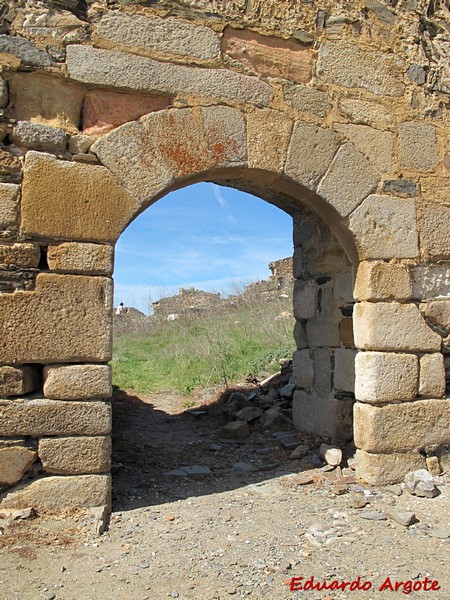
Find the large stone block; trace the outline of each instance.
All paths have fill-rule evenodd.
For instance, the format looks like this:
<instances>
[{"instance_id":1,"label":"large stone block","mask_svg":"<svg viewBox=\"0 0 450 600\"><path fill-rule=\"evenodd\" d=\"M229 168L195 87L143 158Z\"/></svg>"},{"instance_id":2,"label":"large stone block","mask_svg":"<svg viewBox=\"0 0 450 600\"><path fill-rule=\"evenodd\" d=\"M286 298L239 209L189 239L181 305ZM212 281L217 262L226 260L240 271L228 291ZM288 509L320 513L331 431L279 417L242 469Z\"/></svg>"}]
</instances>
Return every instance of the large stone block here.
<instances>
[{"instance_id":1,"label":"large stone block","mask_svg":"<svg viewBox=\"0 0 450 600\"><path fill-rule=\"evenodd\" d=\"M306 325L306 332L309 347L340 347L339 320L337 317L325 317L319 316L307 320Z\"/></svg>"},{"instance_id":2,"label":"large stone block","mask_svg":"<svg viewBox=\"0 0 450 600\"><path fill-rule=\"evenodd\" d=\"M418 451L414 452L383 454L372 454L368 453L363 450L358 449L356 452L356 475L371 485L384 485L402 482L406 473L420 469L425 468L425 459Z\"/></svg>"},{"instance_id":3,"label":"large stone block","mask_svg":"<svg viewBox=\"0 0 450 600\"><path fill-rule=\"evenodd\" d=\"M19 213L20 185L8 183L0 183L0 228L6 228L18 225Z\"/></svg>"},{"instance_id":4,"label":"large stone block","mask_svg":"<svg viewBox=\"0 0 450 600\"><path fill-rule=\"evenodd\" d=\"M0 486L8 486L17 483L31 467L37 458L37 453L34 451L28 448L20 446L12 446L10 447L0 448Z\"/></svg>"},{"instance_id":5,"label":"large stone block","mask_svg":"<svg viewBox=\"0 0 450 600\"><path fill-rule=\"evenodd\" d=\"M3 244L0 243L0 265L13 265L20 268L34 268L38 267L40 261L41 253L40 247L36 244L30 243L25 243Z\"/></svg>"},{"instance_id":6,"label":"large stone block","mask_svg":"<svg viewBox=\"0 0 450 600\"><path fill-rule=\"evenodd\" d=\"M148 58L120 52L97 49L87 46L72 45L67 47L67 65L69 74L72 79L83 83L137 91L145 93L191 96L200 96L211 99L228 100L260 106L267 106L273 98L272 88L258 78L244 75L225 69L204 69L188 66L158 62Z\"/></svg>"},{"instance_id":7,"label":"large stone block","mask_svg":"<svg viewBox=\"0 0 450 600\"><path fill-rule=\"evenodd\" d=\"M79 437L44 438L39 441L39 457L46 472L61 475L96 474L109 472L111 465L111 438L108 436L101 436L93 437L81 436Z\"/></svg>"},{"instance_id":8,"label":"large stone block","mask_svg":"<svg viewBox=\"0 0 450 600\"><path fill-rule=\"evenodd\" d=\"M384 53L377 50L367 50L344 41L330 41L321 45L319 52L316 70L319 81L335 84L348 88L363 88L376 95L401 96L405 88L403 81L403 71L404 61L399 57L391 53Z\"/></svg>"},{"instance_id":9,"label":"large stone block","mask_svg":"<svg viewBox=\"0 0 450 600\"><path fill-rule=\"evenodd\" d=\"M345 348L336 348L334 355L334 388L337 390L353 393L355 390L355 359L357 354L356 350Z\"/></svg>"},{"instance_id":10,"label":"large stone block","mask_svg":"<svg viewBox=\"0 0 450 600\"><path fill-rule=\"evenodd\" d=\"M249 168L264 169L273 173L282 173L286 159L288 147L293 126L292 120L281 112L268 109L262 109L250 112L247 116L247 134L248 164Z\"/></svg>"},{"instance_id":11,"label":"large stone block","mask_svg":"<svg viewBox=\"0 0 450 600\"><path fill-rule=\"evenodd\" d=\"M80 117L84 91L80 86L57 77L42 73L24 73L20 72L13 75L10 81L11 92L14 99L14 115L16 120L40 123L61 128L74 134L78 131L80 124Z\"/></svg>"},{"instance_id":12,"label":"large stone block","mask_svg":"<svg viewBox=\"0 0 450 600\"><path fill-rule=\"evenodd\" d=\"M438 163L439 157L437 150L436 130L435 126L429 123L409 121L398 125L398 155L399 161L402 166L421 171L429 171Z\"/></svg>"},{"instance_id":13,"label":"large stone block","mask_svg":"<svg viewBox=\"0 0 450 600\"><path fill-rule=\"evenodd\" d=\"M314 381L312 391L312 395L315 397L326 398L330 398L332 390L332 363L333 357L332 350L326 347L324 348L315 348L312 352L313 359Z\"/></svg>"},{"instance_id":14,"label":"large stone block","mask_svg":"<svg viewBox=\"0 0 450 600\"><path fill-rule=\"evenodd\" d=\"M387 453L420 449L433 450L450 442L450 401L443 399L430 399L404 403L379 406L360 403L355 403L354 412L355 442L356 447L371 453Z\"/></svg>"},{"instance_id":15,"label":"large stone block","mask_svg":"<svg viewBox=\"0 0 450 600\"><path fill-rule=\"evenodd\" d=\"M280 78L300 83L308 83L312 76L313 55L310 48L294 40L284 40L277 37L264 36L248 30L239 30L228 27L225 31L222 40L222 49L224 54L233 60L258 73L265 76Z\"/></svg>"},{"instance_id":16,"label":"large stone block","mask_svg":"<svg viewBox=\"0 0 450 600\"><path fill-rule=\"evenodd\" d=\"M317 285L314 279L310 279L306 280L296 280L294 284L294 315L296 319L308 319L315 316L317 302L316 298L317 292Z\"/></svg>"},{"instance_id":17,"label":"large stone block","mask_svg":"<svg viewBox=\"0 0 450 600\"><path fill-rule=\"evenodd\" d=\"M360 302L355 305L354 312L354 323L355 343L358 348L364 350L373 350L401 352L432 352L439 351L441 347L441 337L428 327L415 304L402 304L395 302L388 303L384 302L373 303L369 302Z\"/></svg>"},{"instance_id":18,"label":"large stone block","mask_svg":"<svg viewBox=\"0 0 450 600\"><path fill-rule=\"evenodd\" d=\"M444 356L440 353L434 353L432 354L424 354L420 359L420 370L419 393L422 397L431 398L440 398L445 395L446 381L444 361Z\"/></svg>"},{"instance_id":19,"label":"large stone block","mask_svg":"<svg viewBox=\"0 0 450 600\"><path fill-rule=\"evenodd\" d=\"M65 400L83 400L109 398L112 394L111 371L111 365L106 365L84 364L82 365L49 365L44 367L44 386L43 390L46 398Z\"/></svg>"},{"instance_id":20,"label":"large stone block","mask_svg":"<svg viewBox=\"0 0 450 600\"><path fill-rule=\"evenodd\" d=\"M24 121L19 121L14 127L10 138L13 143L20 147L28 148L41 151L53 153L59 155L65 155L67 148L67 137L64 130L46 125Z\"/></svg>"},{"instance_id":21,"label":"large stone block","mask_svg":"<svg viewBox=\"0 0 450 600\"><path fill-rule=\"evenodd\" d=\"M97 89L87 91L83 106L83 133L96 136L102 135L127 122L134 121L142 116L168 107L171 100L167 97L159 97Z\"/></svg>"},{"instance_id":22,"label":"large stone block","mask_svg":"<svg viewBox=\"0 0 450 600\"><path fill-rule=\"evenodd\" d=\"M423 265L412 267L413 298L423 300L438 298L445 298L450 296L450 263L448 264Z\"/></svg>"},{"instance_id":23,"label":"large stone block","mask_svg":"<svg viewBox=\"0 0 450 600\"><path fill-rule=\"evenodd\" d=\"M35 291L18 291L13 294L0 294L0 362L13 364L22 363L90 362L108 361L111 357L112 314L112 292L110 279L101 277L73 276L41 273L37 276Z\"/></svg>"},{"instance_id":24,"label":"large stone block","mask_svg":"<svg viewBox=\"0 0 450 600\"><path fill-rule=\"evenodd\" d=\"M315 189L331 163L339 145L338 137L335 132L329 129L321 128L313 124L299 121L295 123L293 133L291 138L285 170L286 174L293 179L309 189Z\"/></svg>"},{"instance_id":25,"label":"large stone block","mask_svg":"<svg viewBox=\"0 0 450 600\"><path fill-rule=\"evenodd\" d=\"M356 373L355 396L359 401L377 404L395 401L404 401L411 400L416 397L418 389L419 364L417 356L412 354L377 352L359 352L355 359Z\"/></svg>"},{"instance_id":26,"label":"large stone block","mask_svg":"<svg viewBox=\"0 0 450 600\"><path fill-rule=\"evenodd\" d=\"M315 114L320 117L324 117L331 108L331 104L328 102L326 93L312 87L308 87L303 85L293 85L284 87L284 98L286 103L293 108L299 111Z\"/></svg>"},{"instance_id":27,"label":"large stone block","mask_svg":"<svg viewBox=\"0 0 450 600\"><path fill-rule=\"evenodd\" d=\"M114 242L132 218L138 207L137 203L118 182L107 168L57 160L53 155L28 151L25 163L21 211L21 230L25 235L40 238L49 238L53 240L80 240L104 242Z\"/></svg>"},{"instance_id":28,"label":"large stone block","mask_svg":"<svg viewBox=\"0 0 450 600\"><path fill-rule=\"evenodd\" d=\"M450 206L440 206L438 207L423 207L422 214L420 220L420 242L421 250L426 258L437 259L450 259Z\"/></svg>"},{"instance_id":29,"label":"large stone block","mask_svg":"<svg viewBox=\"0 0 450 600\"><path fill-rule=\"evenodd\" d=\"M361 261L358 268L354 291L355 300L368 300L372 301L383 300L407 300L412 298L412 284L410 272L405 265L398 263L391 263L379 261Z\"/></svg>"},{"instance_id":30,"label":"large stone block","mask_svg":"<svg viewBox=\"0 0 450 600\"><path fill-rule=\"evenodd\" d=\"M74 242L67 242L57 245L51 245L48 247L47 258L49 269L58 273L68 273L98 275L111 275L113 268L114 251L112 246L104 244L78 243Z\"/></svg>"},{"instance_id":31,"label":"large stone block","mask_svg":"<svg viewBox=\"0 0 450 600\"><path fill-rule=\"evenodd\" d=\"M7 365L0 366L0 397L20 396L33 391L37 388L39 379L35 368L28 366L21 366L15 367Z\"/></svg>"},{"instance_id":32,"label":"large stone block","mask_svg":"<svg viewBox=\"0 0 450 600\"><path fill-rule=\"evenodd\" d=\"M203 126L208 148L209 148L212 160L215 165L228 166L244 166L247 158L247 148L246 125L245 120L242 113L233 108L224 106L215 106L211 107L204 107L201 112L203 121ZM181 163L177 160L177 164L179 167ZM170 154L166 152L166 157Z\"/></svg>"},{"instance_id":33,"label":"large stone block","mask_svg":"<svg viewBox=\"0 0 450 600\"><path fill-rule=\"evenodd\" d=\"M346 144L340 148L324 178L317 189L317 193L330 203L343 217L347 216L376 188L380 178L366 157L351 144Z\"/></svg>"},{"instance_id":34,"label":"large stone block","mask_svg":"<svg viewBox=\"0 0 450 600\"><path fill-rule=\"evenodd\" d=\"M294 383L296 387L309 389L312 387L314 380L314 372L313 363L309 349L302 349L293 353L293 371Z\"/></svg>"},{"instance_id":35,"label":"large stone block","mask_svg":"<svg viewBox=\"0 0 450 600\"><path fill-rule=\"evenodd\" d=\"M217 34L208 27L172 17L164 18L154 15L146 16L137 14L129 15L119 12L110 12L101 18L95 30L93 38L97 44L106 42L106 47L118 46L130 49L134 52L163 54L194 58L204 60L216 58L221 50Z\"/></svg>"},{"instance_id":36,"label":"large stone block","mask_svg":"<svg viewBox=\"0 0 450 600\"><path fill-rule=\"evenodd\" d=\"M391 258L414 258L419 255L417 226L415 202L411 199L397 198L392 196L370 195L362 203L350 216L350 228L355 236L359 255L362 259Z\"/></svg>"},{"instance_id":37,"label":"large stone block","mask_svg":"<svg viewBox=\"0 0 450 600\"><path fill-rule=\"evenodd\" d=\"M43 399L0 400L0 436L13 436L22 435L36 437L58 435L62 436L81 435L108 435L111 431L111 407L109 402L65 401L59 401Z\"/></svg>"},{"instance_id":38,"label":"large stone block","mask_svg":"<svg viewBox=\"0 0 450 600\"><path fill-rule=\"evenodd\" d=\"M353 402L350 400L338 400L332 397L324 398L314 396L304 391L295 391L293 401L293 422L295 427L299 430L305 432L312 433L319 436L329 437L338 440L348 440L352 438L352 410Z\"/></svg>"},{"instance_id":39,"label":"large stone block","mask_svg":"<svg viewBox=\"0 0 450 600\"><path fill-rule=\"evenodd\" d=\"M352 99L342 99L339 103L339 110L352 122L356 124L364 124L374 126L385 126L393 121L393 114L383 106L377 103L364 100Z\"/></svg>"},{"instance_id":40,"label":"large stone block","mask_svg":"<svg viewBox=\"0 0 450 600\"><path fill-rule=\"evenodd\" d=\"M13 508L34 507L52 511L56 511L71 508L81 508L95 506L107 506L107 510L111 510L111 479L109 475L81 475L77 476L55 476L43 478L24 485L20 488L3 495L0 504L0 508Z\"/></svg>"},{"instance_id":41,"label":"large stone block","mask_svg":"<svg viewBox=\"0 0 450 600\"><path fill-rule=\"evenodd\" d=\"M356 149L367 157L380 173L390 173L392 169L393 156L394 150L394 135L390 132L372 128L361 125L336 123L333 128L344 136L350 142L354 145Z\"/></svg>"}]
</instances>

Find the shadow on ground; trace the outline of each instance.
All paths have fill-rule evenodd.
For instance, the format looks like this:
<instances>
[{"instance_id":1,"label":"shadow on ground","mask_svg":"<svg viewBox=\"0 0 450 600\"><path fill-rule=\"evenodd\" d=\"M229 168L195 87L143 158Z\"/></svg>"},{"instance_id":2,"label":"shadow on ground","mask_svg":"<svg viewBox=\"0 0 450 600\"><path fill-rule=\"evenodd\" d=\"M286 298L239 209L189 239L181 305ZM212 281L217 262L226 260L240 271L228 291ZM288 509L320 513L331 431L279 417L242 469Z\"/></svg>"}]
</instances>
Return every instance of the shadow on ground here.
<instances>
[{"instance_id":1,"label":"shadow on ground","mask_svg":"<svg viewBox=\"0 0 450 600\"><path fill-rule=\"evenodd\" d=\"M289 459L289 454L272 435L275 430L264 430L257 426L251 427L251 435L243 440L231 440L223 438L220 431L226 421L219 407L226 395L209 405L205 414L196 417L182 407L183 398L171 392L155 394L145 399L119 390L115 392L113 400L113 511L127 510L230 490L265 481L271 478L320 466L320 461L314 453L300 460ZM209 468L210 474L184 475L170 472L194 465ZM298 438L298 445L306 440L287 423L284 427L278 426L277 431L283 430Z\"/></svg>"}]
</instances>

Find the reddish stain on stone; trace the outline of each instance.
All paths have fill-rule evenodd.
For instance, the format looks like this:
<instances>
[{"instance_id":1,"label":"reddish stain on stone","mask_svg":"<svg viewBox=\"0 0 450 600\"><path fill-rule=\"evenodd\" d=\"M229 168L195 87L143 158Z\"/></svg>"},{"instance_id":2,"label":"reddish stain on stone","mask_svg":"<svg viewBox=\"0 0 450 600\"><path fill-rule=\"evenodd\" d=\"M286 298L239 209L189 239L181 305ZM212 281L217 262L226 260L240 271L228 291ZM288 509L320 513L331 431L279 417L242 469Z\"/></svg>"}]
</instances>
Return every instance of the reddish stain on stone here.
<instances>
[{"instance_id":1,"label":"reddish stain on stone","mask_svg":"<svg viewBox=\"0 0 450 600\"><path fill-rule=\"evenodd\" d=\"M121 93L103 90L91 90L86 93L83 110L83 133L90 135L102 135L123 124L137 119L146 114L164 109L168 107L170 103L169 97L155 97L136 94L131 94Z\"/></svg>"},{"instance_id":2,"label":"reddish stain on stone","mask_svg":"<svg viewBox=\"0 0 450 600\"><path fill-rule=\"evenodd\" d=\"M161 144L159 147L161 154L173 164L177 176L180 177L200 172L206 169L209 163L208 158L205 154L196 154L194 149L182 146L180 143L173 143L167 144Z\"/></svg>"}]
</instances>

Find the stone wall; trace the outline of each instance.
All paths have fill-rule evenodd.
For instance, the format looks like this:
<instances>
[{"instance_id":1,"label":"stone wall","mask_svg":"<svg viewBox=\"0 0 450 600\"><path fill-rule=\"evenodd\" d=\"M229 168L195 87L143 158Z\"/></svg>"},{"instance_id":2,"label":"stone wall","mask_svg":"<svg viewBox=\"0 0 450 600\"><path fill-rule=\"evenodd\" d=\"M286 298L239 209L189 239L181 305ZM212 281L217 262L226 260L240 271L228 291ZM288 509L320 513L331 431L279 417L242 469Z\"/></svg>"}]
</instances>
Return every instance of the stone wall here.
<instances>
[{"instance_id":1,"label":"stone wall","mask_svg":"<svg viewBox=\"0 0 450 600\"><path fill-rule=\"evenodd\" d=\"M450 346L450 237L449 68L450 26L448 2L432 0L355 1L221 0L137 1L9 0L0 7L0 478L2 505L40 504L47 507L109 503L111 297L114 243L126 226L144 209L170 191L198 181L212 181L254 193L292 214L295 225L296 393L294 407L297 426L333 438L349 438L353 421L358 473L372 484L399 480L406 470L445 459L450 442L448 382Z\"/></svg>"}]
</instances>

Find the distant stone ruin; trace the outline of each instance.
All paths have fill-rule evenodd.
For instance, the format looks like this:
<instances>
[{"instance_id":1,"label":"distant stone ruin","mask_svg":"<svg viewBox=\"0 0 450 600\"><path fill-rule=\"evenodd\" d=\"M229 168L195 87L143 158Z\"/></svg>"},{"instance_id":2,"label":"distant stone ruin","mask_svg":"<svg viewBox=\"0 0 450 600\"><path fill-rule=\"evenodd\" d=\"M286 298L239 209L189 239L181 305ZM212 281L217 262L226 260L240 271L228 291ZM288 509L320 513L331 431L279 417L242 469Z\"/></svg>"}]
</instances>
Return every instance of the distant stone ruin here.
<instances>
[{"instance_id":1,"label":"distant stone ruin","mask_svg":"<svg viewBox=\"0 0 450 600\"><path fill-rule=\"evenodd\" d=\"M450 467L450 405L447 386L450 370L450 154L449 150L450 24L448 2L431 0L327 0L288 2L277 0L101 0L87 3L77 0L35 2L5 0L0 13L0 507L39 505L46 509L111 504L111 427L112 279L114 246L120 234L141 212L169 192L200 181L211 181L255 194L293 216L295 334L293 417L296 428L334 440L355 440L357 475L374 485L400 481L408 470L426 468L435 473Z\"/></svg>"}]
</instances>

